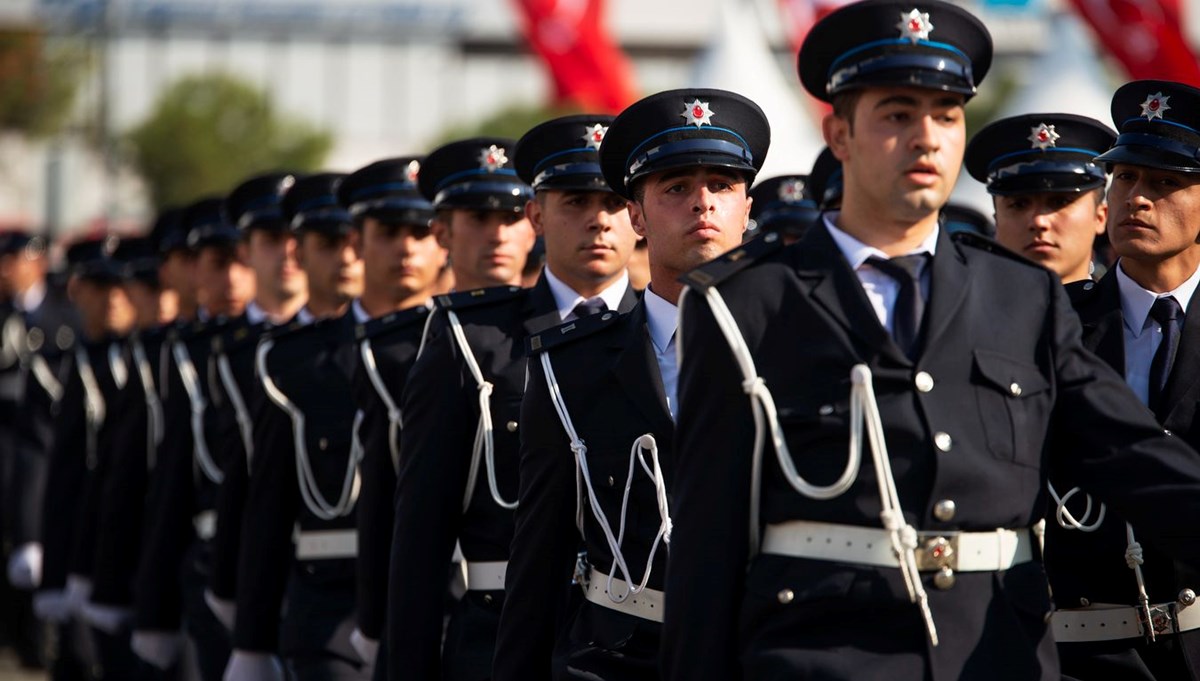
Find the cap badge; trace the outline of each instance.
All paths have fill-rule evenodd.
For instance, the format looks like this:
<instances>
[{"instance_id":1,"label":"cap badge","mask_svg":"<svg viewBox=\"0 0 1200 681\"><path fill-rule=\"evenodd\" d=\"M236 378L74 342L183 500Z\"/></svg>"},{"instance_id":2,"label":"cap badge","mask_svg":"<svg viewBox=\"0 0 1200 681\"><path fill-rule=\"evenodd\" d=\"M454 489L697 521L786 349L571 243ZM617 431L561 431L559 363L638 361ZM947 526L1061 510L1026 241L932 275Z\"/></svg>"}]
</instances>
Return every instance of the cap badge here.
<instances>
[{"instance_id":1,"label":"cap badge","mask_svg":"<svg viewBox=\"0 0 1200 681\"><path fill-rule=\"evenodd\" d=\"M1031 148L1039 149L1043 151L1056 146L1056 142L1061 136L1056 131L1054 125L1048 125L1042 123L1037 126L1031 127L1031 133L1027 139L1031 142Z\"/></svg>"},{"instance_id":2,"label":"cap badge","mask_svg":"<svg viewBox=\"0 0 1200 681\"><path fill-rule=\"evenodd\" d=\"M420 165L419 161L413 159L407 165L405 171L405 175L407 182L414 184L418 181Z\"/></svg>"},{"instance_id":3,"label":"cap badge","mask_svg":"<svg viewBox=\"0 0 1200 681\"><path fill-rule=\"evenodd\" d=\"M901 12L901 18L896 27L901 32L901 38L906 38L915 44L922 40L927 40L934 27L930 20L930 13L922 12L915 8L906 14Z\"/></svg>"},{"instance_id":4,"label":"cap badge","mask_svg":"<svg viewBox=\"0 0 1200 681\"><path fill-rule=\"evenodd\" d=\"M686 109L679 115L685 119L688 124L695 125L698 129L704 125L712 125L710 118L716 114L711 110L708 102L702 102L697 98L691 104L686 104Z\"/></svg>"},{"instance_id":5,"label":"cap badge","mask_svg":"<svg viewBox=\"0 0 1200 681\"><path fill-rule=\"evenodd\" d=\"M508 160L504 148L492 145L487 148L482 149L479 158L480 168L492 172L502 168L507 164Z\"/></svg>"},{"instance_id":6,"label":"cap badge","mask_svg":"<svg viewBox=\"0 0 1200 681\"><path fill-rule=\"evenodd\" d=\"M1169 96L1164 96L1161 91L1156 93L1148 95L1146 99L1141 105L1142 114L1149 122L1156 118L1163 119L1163 113L1171 108L1168 104Z\"/></svg>"},{"instance_id":7,"label":"cap badge","mask_svg":"<svg viewBox=\"0 0 1200 681\"><path fill-rule=\"evenodd\" d=\"M590 127L585 128L585 133L581 138L584 142L594 150L598 151L606 133L609 128L598 123Z\"/></svg>"},{"instance_id":8,"label":"cap badge","mask_svg":"<svg viewBox=\"0 0 1200 681\"><path fill-rule=\"evenodd\" d=\"M805 181L798 179L789 179L782 182L778 189L778 195L780 200L788 203L797 203L803 200L803 194L805 186Z\"/></svg>"}]
</instances>

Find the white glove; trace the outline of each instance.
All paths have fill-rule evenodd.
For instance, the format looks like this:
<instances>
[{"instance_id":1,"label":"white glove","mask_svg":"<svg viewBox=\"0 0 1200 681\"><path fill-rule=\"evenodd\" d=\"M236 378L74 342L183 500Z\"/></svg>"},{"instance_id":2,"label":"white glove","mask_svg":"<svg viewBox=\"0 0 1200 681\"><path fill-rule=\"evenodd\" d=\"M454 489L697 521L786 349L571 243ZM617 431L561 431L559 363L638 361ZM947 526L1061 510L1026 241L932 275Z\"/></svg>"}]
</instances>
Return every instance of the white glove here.
<instances>
[{"instance_id":1,"label":"white glove","mask_svg":"<svg viewBox=\"0 0 1200 681\"><path fill-rule=\"evenodd\" d=\"M206 589L204 592L204 600L214 615L229 632L233 631L234 625L236 618L236 603L232 601L219 598L210 590Z\"/></svg>"},{"instance_id":2,"label":"white glove","mask_svg":"<svg viewBox=\"0 0 1200 681\"><path fill-rule=\"evenodd\" d=\"M377 657L380 642L376 639L368 638L356 627L352 632L350 636L350 643L355 650L367 665L374 665Z\"/></svg>"},{"instance_id":3,"label":"white glove","mask_svg":"<svg viewBox=\"0 0 1200 681\"><path fill-rule=\"evenodd\" d=\"M178 632L138 630L131 635L130 647L138 657L157 668L163 670L169 669L175 661L179 654L182 646L182 636Z\"/></svg>"},{"instance_id":4,"label":"white glove","mask_svg":"<svg viewBox=\"0 0 1200 681\"><path fill-rule=\"evenodd\" d=\"M131 609L97 604L89 601L82 606L81 616L84 621L93 627L109 635L114 635L121 631L132 619L133 614Z\"/></svg>"},{"instance_id":5,"label":"white glove","mask_svg":"<svg viewBox=\"0 0 1200 681\"><path fill-rule=\"evenodd\" d=\"M40 543L30 542L22 545L15 549L10 556L7 568L8 581L14 588L27 591L35 589L41 582L43 559L43 550Z\"/></svg>"},{"instance_id":6,"label":"white glove","mask_svg":"<svg viewBox=\"0 0 1200 681\"><path fill-rule=\"evenodd\" d=\"M34 594L33 605L36 616L40 619L58 624L64 624L70 620L72 612L65 591L60 589L39 591Z\"/></svg>"},{"instance_id":7,"label":"white glove","mask_svg":"<svg viewBox=\"0 0 1200 681\"><path fill-rule=\"evenodd\" d=\"M72 615L81 615L84 605L90 598L92 587L92 583L90 578L75 574L71 574L67 576L66 585L66 596L70 610Z\"/></svg>"},{"instance_id":8,"label":"white glove","mask_svg":"<svg viewBox=\"0 0 1200 681\"><path fill-rule=\"evenodd\" d=\"M223 681L284 681L285 677L282 663L276 656L267 653L239 650L235 649L230 657L224 672Z\"/></svg>"}]
</instances>

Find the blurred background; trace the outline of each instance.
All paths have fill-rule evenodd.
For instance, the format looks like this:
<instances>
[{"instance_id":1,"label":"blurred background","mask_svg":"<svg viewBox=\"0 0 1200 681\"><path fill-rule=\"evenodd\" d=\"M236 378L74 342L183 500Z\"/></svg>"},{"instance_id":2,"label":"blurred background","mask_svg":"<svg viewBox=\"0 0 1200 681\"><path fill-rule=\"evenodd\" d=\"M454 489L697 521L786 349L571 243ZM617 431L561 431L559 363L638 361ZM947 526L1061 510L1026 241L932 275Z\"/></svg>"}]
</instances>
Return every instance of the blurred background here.
<instances>
[{"instance_id":1,"label":"blurred background","mask_svg":"<svg viewBox=\"0 0 1200 681\"><path fill-rule=\"evenodd\" d=\"M840 0L0 0L0 228L25 227L57 237L104 228L122 232L140 228L160 206L223 192L249 173L275 168L351 170L383 156L422 152L450 138L482 131L517 136L544 117L571 110L617 110L643 94L686 85L731 88L759 101L772 120L774 143L763 175L808 171L820 148L819 107L802 93L793 67L797 47L811 23ZM998 55L968 118L973 130L997 116L1033 111L1068 111L1108 121L1109 94L1124 79L1153 76L1195 82L1197 78L1189 9L1178 0L963 0L990 27ZM983 189L964 175L955 199L991 211Z\"/></svg>"}]
</instances>

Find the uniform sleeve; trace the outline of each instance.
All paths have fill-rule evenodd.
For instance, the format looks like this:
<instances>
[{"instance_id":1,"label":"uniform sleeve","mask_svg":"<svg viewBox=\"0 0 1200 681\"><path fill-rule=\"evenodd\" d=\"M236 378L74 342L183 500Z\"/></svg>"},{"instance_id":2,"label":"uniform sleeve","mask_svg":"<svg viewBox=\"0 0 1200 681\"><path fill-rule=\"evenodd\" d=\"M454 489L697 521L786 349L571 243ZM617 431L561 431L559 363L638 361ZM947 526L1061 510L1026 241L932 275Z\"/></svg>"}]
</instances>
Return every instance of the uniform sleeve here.
<instances>
[{"instance_id":1,"label":"uniform sleeve","mask_svg":"<svg viewBox=\"0 0 1200 681\"><path fill-rule=\"evenodd\" d=\"M273 652L277 650L281 610L294 551L292 535L300 503L295 460L295 449L290 417L275 405L263 400L254 431L254 450L243 514L236 589L237 615L233 637L233 648L244 651Z\"/></svg>"},{"instance_id":2,"label":"uniform sleeve","mask_svg":"<svg viewBox=\"0 0 1200 681\"><path fill-rule=\"evenodd\" d=\"M132 583L142 539L142 527L148 475L148 426L146 405L142 397L144 389L139 379L134 377L118 411L121 419L114 432L112 457L101 493L93 581L92 600L97 603L116 606L132 605Z\"/></svg>"},{"instance_id":3,"label":"uniform sleeve","mask_svg":"<svg viewBox=\"0 0 1200 681\"><path fill-rule=\"evenodd\" d=\"M1138 528L1138 541L1148 542L1192 567L1200 567L1200 527L1194 521L1200 514L1200 456L1180 438L1167 434L1119 375L1102 360L1082 347L1080 323L1061 287L1053 287L1054 356L1057 394L1053 415L1053 432L1058 435L1050 451L1060 458L1053 467L1071 472L1079 484Z\"/></svg>"},{"instance_id":4,"label":"uniform sleeve","mask_svg":"<svg viewBox=\"0 0 1200 681\"><path fill-rule=\"evenodd\" d=\"M548 681L551 677L551 660L557 632L562 625L557 619L564 607L566 585L572 574L576 548L580 540L576 524L576 490L575 469L569 441L549 399L544 374L539 362L529 361L529 381L522 404L519 506L516 511L514 535L506 579L506 598L500 621L493 671L495 681Z\"/></svg>"},{"instance_id":5,"label":"uniform sleeve","mask_svg":"<svg viewBox=\"0 0 1200 681\"><path fill-rule=\"evenodd\" d=\"M405 388L401 407L406 424L401 451L401 464L396 487L394 531L391 550L387 631L388 669L394 681L440 679L440 650L448 569L461 522L463 497L477 417L477 399L455 348L444 315L433 320L423 352L414 365Z\"/></svg>"},{"instance_id":6,"label":"uniform sleeve","mask_svg":"<svg viewBox=\"0 0 1200 681\"><path fill-rule=\"evenodd\" d=\"M182 615L182 595L178 577L184 554L195 535L192 516L195 506L193 475L193 440L190 423L190 405L173 360L168 375L168 397L164 404L164 437L158 448L155 467L150 477L150 489L146 507L145 538L135 584L136 621L138 629L175 631L180 627Z\"/></svg>"},{"instance_id":7,"label":"uniform sleeve","mask_svg":"<svg viewBox=\"0 0 1200 681\"><path fill-rule=\"evenodd\" d=\"M660 659L664 679L672 681L734 681L741 677L737 659L737 624L743 592L748 548L749 496L751 457L754 435L752 415L732 353L703 298L692 291L683 301L679 331L682 352L679 379L672 518L673 524L670 558L667 562L663 640Z\"/></svg>"},{"instance_id":8,"label":"uniform sleeve","mask_svg":"<svg viewBox=\"0 0 1200 681\"><path fill-rule=\"evenodd\" d=\"M44 552L43 577L40 588L44 590L64 589L73 538L73 523L78 506L70 500L78 499L84 469L85 435L83 385L77 371L72 368L59 407L58 417L59 427L54 433L49 445L44 493L41 498L41 541Z\"/></svg>"},{"instance_id":9,"label":"uniform sleeve","mask_svg":"<svg viewBox=\"0 0 1200 681\"><path fill-rule=\"evenodd\" d=\"M361 465L362 484L356 510L359 552L356 563L357 619L360 631L369 638L378 640L382 635L386 618L386 599L382 597L388 592L388 571L393 524L396 477L388 436L389 423L386 411L377 403L371 405L360 429L360 436L364 449Z\"/></svg>"}]
</instances>

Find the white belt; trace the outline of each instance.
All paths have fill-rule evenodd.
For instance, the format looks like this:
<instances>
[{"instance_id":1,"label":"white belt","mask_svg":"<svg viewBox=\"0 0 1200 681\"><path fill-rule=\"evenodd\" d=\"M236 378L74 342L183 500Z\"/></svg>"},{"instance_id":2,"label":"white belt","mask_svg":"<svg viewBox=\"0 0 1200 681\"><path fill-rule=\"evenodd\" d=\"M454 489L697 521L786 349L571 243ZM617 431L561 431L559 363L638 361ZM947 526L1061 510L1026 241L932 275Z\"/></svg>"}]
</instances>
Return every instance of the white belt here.
<instances>
[{"instance_id":1,"label":"white belt","mask_svg":"<svg viewBox=\"0 0 1200 681\"><path fill-rule=\"evenodd\" d=\"M299 532L296 537L296 558L304 560L353 558L357 556L358 538L356 529L342 530Z\"/></svg>"},{"instance_id":2,"label":"white belt","mask_svg":"<svg viewBox=\"0 0 1200 681\"><path fill-rule=\"evenodd\" d=\"M506 573L508 565L508 561L475 562L465 560L461 563L467 589L475 591L486 591L503 590L505 587Z\"/></svg>"},{"instance_id":3,"label":"white belt","mask_svg":"<svg viewBox=\"0 0 1200 681\"><path fill-rule=\"evenodd\" d=\"M594 604L648 620L661 623L663 620L664 592L648 588L644 588L636 594L629 594L624 601L618 602L609 597L607 588L608 576L593 568L589 574L589 579L585 589L585 598ZM629 584L622 580L614 578L611 584L617 593L629 593Z\"/></svg>"},{"instance_id":4,"label":"white belt","mask_svg":"<svg viewBox=\"0 0 1200 681\"><path fill-rule=\"evenodd\" d=\"M899 562L893 550L889 533L885 529L807 521L790 521L767 526L763 540L762 552L816 560L899 568ZM984 532L918 533L918 546L915 552L918 569L928 571L946 569L970 572L1006 570L1013 565L1033 560L1031 532L1024 530L998 529Z\"/></svg>"},{"instance_id":5,"label":"white belt","mask_svg":"<svg viewBox=\"0 0 1200 681\"><path fill-rule=\"evenodd\" d=\"M193 517L193 524L198 538L204 541L209 541L215 536L216 528L217 515L215 510L207 510L201 512Z\"/></svg>"},{"instance_id":6,"label":"white belt","mask_svg":"<svg viewBox=\"0 0 1200 681\"><path fill-rule=\"evenodd\" d=\"M1139 638L1146 636L1143 611L1141 607L1104 604L1095 604L1086 608L1055 610L1051 619L1055 641L1062 643L1087 642ZM1156 637L1200 628L1200 606L1179 607L1175 602L1150 606L1150 615Z\"/></svg>"}]
</instances>

